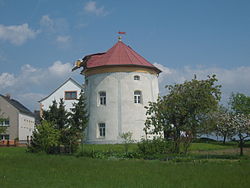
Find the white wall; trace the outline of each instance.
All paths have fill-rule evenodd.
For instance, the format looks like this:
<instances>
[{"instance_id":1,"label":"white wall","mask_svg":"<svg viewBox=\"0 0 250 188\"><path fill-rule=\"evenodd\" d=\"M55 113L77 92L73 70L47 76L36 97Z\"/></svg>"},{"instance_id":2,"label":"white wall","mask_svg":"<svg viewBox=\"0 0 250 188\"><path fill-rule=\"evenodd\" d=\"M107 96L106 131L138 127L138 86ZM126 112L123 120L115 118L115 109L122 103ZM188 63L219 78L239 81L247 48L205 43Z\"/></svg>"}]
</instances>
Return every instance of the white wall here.
<instances>
[{"instance_id":1,"label":"white wall","mask_svg":"<svg viewBox=\"0 0 250 188\"><path fill-rule=\"evenodd\" d=\"M31 137L34 129L35 123L35 118L30 116L19 113L19 121L17 122L19 122L18 126L19 124L18 131L18 137L20 142L26 142L27 138L28 135L30 140L30 135Z\"/></svg>"},{"instance_id":2,"label":"white wall","mask_svg":"<svg viewBox=\"0 0 250 188\"><path fill-rule=\"evenodd\" d=\"M48 110L50 105L52 105L52 101L55 100L56 100L58 104L60 102L60 98L62 98L64 99L65 95L65 91L77 91L77 97L78 99L81 91L81 88L74 83L70 80L69 81L64 84L64 85L54 92L54 93L44 100L39 103L42 104L42 109L44 110ZM73 103L78 101L74 100L64 100L65 107L65 108L68 112L73 106Z\"/></svg>"},{"instance_id":3,"label":"white wall","mask_svg":"<svg viewBox=\"0 0 250 188\"><path fill-rule=\"evenodd\" d=\"M149 73L127 72L116 72L114 73L107 73L92 75L85 78L88 79L88 84L85 91L87 96L89 115L89 124L87 132L87 143L121 143L120 133L121 134L129 131L133 133L133 139L138 141L146 135L143 130L146 117L146 110L143 106L147 106L149 101L157 101L159 91L158 84L158 80L157 76ZM103 122L106 124L106 134L105 138L98 138L98 124ZM143 104L134 104L134 91L139 89L142 93ZM99 91L106 91L106 106L98 105ZM134 80L134 75L139 75L141 80Z\"/></svg>"}]
</instances>

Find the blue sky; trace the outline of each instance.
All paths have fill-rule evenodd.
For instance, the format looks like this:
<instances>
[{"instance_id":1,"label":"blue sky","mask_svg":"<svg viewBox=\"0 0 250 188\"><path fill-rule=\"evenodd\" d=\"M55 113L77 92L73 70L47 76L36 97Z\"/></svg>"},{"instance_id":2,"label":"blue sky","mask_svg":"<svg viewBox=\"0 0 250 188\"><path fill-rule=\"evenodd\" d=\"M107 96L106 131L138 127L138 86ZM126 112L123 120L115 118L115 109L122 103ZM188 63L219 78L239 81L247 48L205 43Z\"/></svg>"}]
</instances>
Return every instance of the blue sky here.
<instances>
[{"instance_id":1,"label":"blue sky","mask_svg":"<svg viewBox=\"0 0 250 188\"><path fill-rule=\"evenodd\" d=\"M222 102L226 102L232 92L242 92L250 96L250 10L250 1L246 0L149 0L119 0L115 1L107 0L90 1L80 0L0 0L0 94L9 93L32 110L40 108L37 101L51 92L68 78L72 77L82 84L83 78L78 71L72 73L70 70L74 61L88 54L106 51L117 42L117 31L124 31L128 33L123 37L123 41L148 60L163 70L159 80L161 94L165 93L164 86L168 84L179 83L192 78L195 73L201 79L206 78L207 75L215 73L219 79L219 83L222 84L223 97Z\"/></svg>"}]
</instances>

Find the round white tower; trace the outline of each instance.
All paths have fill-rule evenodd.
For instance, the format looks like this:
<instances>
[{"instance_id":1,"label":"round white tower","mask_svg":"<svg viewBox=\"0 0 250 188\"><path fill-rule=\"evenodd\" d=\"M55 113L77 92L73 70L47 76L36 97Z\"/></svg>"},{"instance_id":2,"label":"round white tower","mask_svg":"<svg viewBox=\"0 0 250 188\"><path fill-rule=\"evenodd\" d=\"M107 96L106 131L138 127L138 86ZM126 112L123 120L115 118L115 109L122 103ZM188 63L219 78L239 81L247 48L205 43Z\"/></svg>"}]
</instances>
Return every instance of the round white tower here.
<instances>
[{"instance_id":1,"label":"round white tower","mask_svg":"<svg viewBox=\"0 0 250 188\"><path fill-rule=\"evenodd\" d=\"M157 101L159 91L158 84L158 75L161 71L146 60L122 42L118 41L111 49L104 53L93 54L84 57L80 65L84 68L82 72L85 76L85 92L87 99L89 118L89 124L86 132L87 134L87 143L98 143L102 144L113 143L122 143L121 133L132 132L132 138L137 141L141 141L141 138L145 138L145 134L143 130L146 117L146 109L143 107L147 106L149 101Z\"/></svg>"}]
</instances>

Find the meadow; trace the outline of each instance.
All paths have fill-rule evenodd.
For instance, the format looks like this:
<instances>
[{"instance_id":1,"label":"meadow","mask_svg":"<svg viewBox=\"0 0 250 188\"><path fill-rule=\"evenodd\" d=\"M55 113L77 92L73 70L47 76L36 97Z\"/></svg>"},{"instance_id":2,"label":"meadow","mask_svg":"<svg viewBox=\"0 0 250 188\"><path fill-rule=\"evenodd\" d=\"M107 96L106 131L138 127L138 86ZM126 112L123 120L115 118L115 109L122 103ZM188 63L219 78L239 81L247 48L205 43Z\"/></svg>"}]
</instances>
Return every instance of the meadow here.
<instances>
[{"instance_id":1,"label":"meadow","mask_svg":"<svg viewBox=\"0 0 250 188\"><path fill-rule=\"evenodd\" d=\"M235 146L231 144L224 145L220 144L202 143L194 143L191 147L190 155L188 157L192 160L179 160L167 161L153 160L131 159L96 159L66 155L47 155L43 153L27 153L24 147L5 147L0 148L0 188L22 187L26 188L33 187L39 188L50 187L66 187L88 187L92 188L99 187L105 188L120 187L145 187L184 188L188 187L193 188L204 188L208 187L219 188L238 188L249 187L250 183L250 164L248 147L244 157L239 157ZM84 149L105 151L108 150L123 150L123 145L84 145ZM136 145L131 145L129 149L132 151L136 149ZM196 156L208 156L204 158ZM215 155L223 157L211 157ZM232 157L224 157L222 156L234 156Z\"/></svg>"}]
</instances>

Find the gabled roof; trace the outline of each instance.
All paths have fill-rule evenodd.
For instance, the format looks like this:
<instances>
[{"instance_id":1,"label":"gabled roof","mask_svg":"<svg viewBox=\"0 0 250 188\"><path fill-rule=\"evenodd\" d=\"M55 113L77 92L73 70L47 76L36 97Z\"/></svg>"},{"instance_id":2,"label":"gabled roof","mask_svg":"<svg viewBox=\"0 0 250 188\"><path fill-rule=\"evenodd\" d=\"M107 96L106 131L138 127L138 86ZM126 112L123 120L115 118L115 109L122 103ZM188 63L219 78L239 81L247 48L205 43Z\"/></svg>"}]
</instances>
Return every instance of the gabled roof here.
<instances>
[{"instance_id":1,"label":"gabled roof","mask_svg":"<svg viewBox=\"0 0 250 188\"><path fill-rule=\"evenodd\" d=\"M10 104L20 112L27 115L34 117L34 115L31 111L18 101L14 99L9 98L0 94L1 97L3 98Z\"/></svg>"},{"instance_id":2,"label":"gabled roof","mask_svg":"<svg viewBox=\"0 0 250 188\"><path fill-rule=\"evenodd\" d=\"M43 101L49 97L64 85L68 82L71 81L77 86L82 89L84 89L83 86L76 82L74 79L70 78L68 79L55 90L49 95L48 96L44 98L37 102L42 102Z\"/></svg>"},{"instance_id":3,"label":"gabled roof","mask_svg":"<svg viewBox=\"0 0 250 188\"><path fill-rule=\"evenodd\" d=\"M101 67L106 66L138 66L150 68L154 69L158 74L162 71L160 70L137 53L130 47L126 45L121 41L118 41L115 45L106 52L104 53L100 53L88 55L83 58L83 65L84 69L88 69Z\"/></svg>"}]
</instances>

